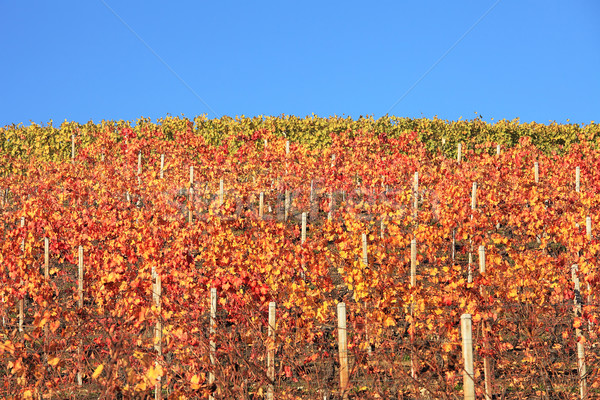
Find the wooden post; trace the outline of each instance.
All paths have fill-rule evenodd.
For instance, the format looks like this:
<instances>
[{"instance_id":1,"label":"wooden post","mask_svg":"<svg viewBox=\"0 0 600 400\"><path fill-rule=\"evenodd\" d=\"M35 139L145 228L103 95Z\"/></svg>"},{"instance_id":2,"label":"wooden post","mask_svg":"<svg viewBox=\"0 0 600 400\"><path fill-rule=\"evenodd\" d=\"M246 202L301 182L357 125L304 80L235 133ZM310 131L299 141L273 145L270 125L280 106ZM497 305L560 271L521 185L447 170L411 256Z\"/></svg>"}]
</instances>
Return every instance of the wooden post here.
<instances>
[{"instance_id":1,"label":"wooden post","mask_svg":"<svg viewBox=\"0 0 600 400\"><path fill-rule=\"evenodd\" d=\"M138 156L138 168L137 172L138 180L138 185L142 184L141 183L142 164L142 155L141 151L139 151Z\"/></svg>"},{"instance_id":2,"label":"wooden post","mask_svg":"<svg viewBox=\"0 0 600 400\"><path fill-rule=\"evenodd\" d=\"M497 144L496 149L496 154L498 157L501 153L501 148L500 144Z\"/></svg>"},{"instance_id":3,"label":"wooden post","mask_svg":"<svg viewBox=\"0 0 600 400\"><path fill-rule=\"evenodd\" d=\"M216 288L211 288L210 295L210 318L209 333L210 337L209 346L209 355L212 368L209 374L208 383L211 387L215 380L214 368L216 364L216 344L215 340L216 328L216 320L217 298L217 292ZM209 399L214 399L214 397L210 394Z\"/></svg>"},{"instance_id":4,"label":"wooden post","mask_svg":"<svg viewBox=\"0 0 600 400\"><path fill-rule=\"evenodd\" d=\"M493 386L492 379L491 362L490 358L486 355L483 360L484 364L485 400L491 400L492 396L492 390ZM482 244L479 247L479 262L480 274L485 275L486 269L485 248ZM484 345L485 352L489 351L489 347L488 324L484 321L482 325ZM481 285L480 288L480 292L483 297L486 293L485 286Z\"/></svg>"},{"instance_id":5,"label":"wooden post","mask_svg":"<svg viewBox=\"0 0 600 400\"><path fill-rule=\"evenodd\" d=\"M485 246L481 245L479 247L479 262L480 274L484 274L486 270L485 250Z\"/></svg>"},{"instance_id":6,"label":"wooden post","mask_svg":"<svg viewBox=\"0 0 600 400\"><path fill-rule=\"evenodd\" d=\"M328 214L328 221L332 221L333 207L333 189L330 190L330 196L329 194L330 200L330 206Z\"/></svg>"},{"instance_id":7,"label":"wooden post","mask_svg":"<svg viewBox=\"0 0 600 400\"><path fill-rule=\"evenodd\" d=\"M78 252L78 308L83 308L83 284L84 274L83 247L79 245Z\"/></svg>"},{"instance_id":8,"label":"wooden post","mask_svg":"<svg viewBox=\"0 0 600 400\"><path fill-rule=\"evenodd\" d=\"M578 165L576 168L576 192L580 192L580 168Z\"/></svg>"},{"instance_id":9,"label":"wooden post","mask_svg":"<svg viewBox=\"0 0 600 400\"><path fill-rule=\"evenodd\" d=\"M540 163L536 162L534 164L534 175L535 183L538 184L539 182L539 164Z\"/></svg>"},{"instance_id":10,"label":"wooden post","mask_svg":"<svg viewBox=\"0 0 600 400\"><path fill-rule=\"evenodd\" d=\"M275 340L276 318L276 302L270 302L269 305L268 339L267 354L267 376L269 380L268 384L267 395L267 400L273 400L274 396L275 365Z\"/></svg>"},{"instance_id":11,"label":"wooden post","mask_svg":"<svg viewBox=\"0 0 600 400\"><path fill-rule=\"evenodd\" d=\"M384 239L385 237L385 216L382 216L380 223L380 239Z\"/></svg>"},{"instance_id":12,"label":"wooden post","mask_svg":"<svg viewBox=\"0 0 600 400\"><path fill-rule=\"evenodd\" d=\"M411 319L412 319L410 328L411 358L411 378L416 379L417 366L416 363L416 355L414 354L414 350L415 330L416 326L415 319L415 308L414 293L411 297L411 303L410 307ZM417 256L417 246L416 239L411 239L411 262L410 281L410 285L411 289L416 288L416 278Z\"/></svg>"},{"instance_id":13,"label":"wooden post","mask_svg":"<svg viewBox=\"0 0 600 400\"><path fill-rule=\"evenodd\" d=\"M190 187L193 187L194 183L194 167L192 164L189 168L189 181Z\"/></svg>"},{"instance_id":14,"label":"wooden post","mask_svg":"<svg viewBox=\"0 0 600 400\"><path fill-rule=\"evenodd\" d=\"M463 314L461 317L461 327L462 345L464 366L463 373L463 380L464 400L475 400L474 374L473 355L472 332L472 325L471 314Z\"/></svg>"},{"instance_id":15,"label":"wooden post","mask_svg":"<svg viewBox=\"0 0 600 400\"><path fill-rule=\"evenodd\" d=\"M477 183L473 181L472 185L471 204L472 215L471 213L471 221L473 218L473 212L477 206ZM468 283L472 283L472 239L470 236L469 241L468 266Z\"/></svg>"},{"instance_id":16,"label":"wooden post","mask_svg":"<svg viewBox=\"0 0 600 400\"><path fill-rule=\"evenodd\" d=\"M72 164L74 164L75 160L75 134L72 134L71 153Z\"/></svg>"},{"instance_id":17,"label":"wooden post","mask_svg":"<svg viewBox=\"0 0 600 400\"><path fill-rule=\"evenodd\" d=\"M286 156L289 155L290 151L290 142L288 139L286 142Z\"/></svg>"},{"instance_id":18,"label":"wooden post","mask_svg":"<svg viewBox=\"0 0 600 400\"><path fill-rule=\"evenodd\" d=\"M344 400L348 400L348 372L349 374L348 365L347 342L346 315L346 304L342 302L337 305L338 323L338 343L339 353L340 375L340 397Z\"/></svg>"},{"instance_id":19,"label":"wooden post","mask_svg":"<svg viewBox=\"0 0 600 400\"><path fill-rule=\"evenodd\" d=\"M164 167L165 155L163 154L161 154L160 161L160 179L162 180L164 177Z\"/></svg>"},{"instance_id":20,"label":"wooden post","mask_svg":"<svg viewBox=\"0 0 600 400\"><path fill-rule=\"evenodd\" d=\"M45 237L44 240L44 276L47 281L49 278L49 238Z\"/></svg>"},{"instance_id":21,"label":"wooden post","mask_svg":"<svg viewBox=\"0 0 600 400\"><path fill-rule=\"evenodd\" d=\"M290 211L291 206L290 193L289 189L286 189L285 191L284 210L284 221L287 222Z\"/></svg>"},{"instance_id":22,"label":"wooden post","mask_svg":"<svg viewBox=\"0 0 600 400\"><path fill-rule=\"evenodd\" d=\"M45 237L44 240L44 277L46 281L49 281L49 238ZM44 331L46 338L48 334L48 324L44 324Z\"/></svg>"},{"instance_id":23,"label":"wooden post","mask_svg":"<svg viewBox=\"0 0 600 400\"><path fill-rule=\"evenodd\" d=\"M367 241L367 237L366 233L363 233L362 236L362 262L365 267L369 266L368 265L368 256Z\"/></svg>"},{"instance_id":24,"label":"wooden post","mask_svg":"<svg viewBox=\"0 0 600 400\"><path fill-rule=\"evenodd\" d=\"M24 236L23 239L21 243L21 251L23 254L24 257L25 245L25 235L23 232ZM25 217L21 217L20 220L20 227L23 228L25 227Z\"/></svg>"},{"instance_id":25,"label":"wooden post","mask_svg":"<svg viewBox=\"0 0 600 400\"><path fill-rule=\"evenodd\" d=\"M223 205L224 201L224 182L223 178L220 179L219 188L219 207L221 207Z\"/></svg>"},{"instance_id":26,"label":"wooden post","mask_svg":"<svg viewBox=\"0 0 600 400\"><path fill-rule=\"evenodd\" d=\"M588 216L586 218L586 232L587 240L590 241L592 240L592 227L591 218L592 217Z\"/></svg>"},{"instance_id":27,"label":"wooden post","mask_svg":"<svg viewBox=\"0 0 600 400\"><path fill-rule=\"evenodd\" d=\"M262 219L263 219L264 213L264 192L261 191L259 195L259 218Z\"/></svg>"},{"instance_id":28,"label":"wooden post","mask_svg":"<svg viewBox=\"0 0 600 400\"><path fill-rule=\"evenodd\" d=\"M155 363L158 367L160 355L162 357L162 332L161 309L161 297L162 291L161 276L157 272L154 288L154 301L157 314L157 318L155 327L154 344L155 350L157 354L157 358ZM160 400L162 397L162 378L163 377L159 376L155 384L155 400Z\"/></svg>"},{"instance_id":29,"label":"wooden post","mask_svg":"<svg viewBox=\"0 0 600 400\"><path fill-rule=\"evenodd\" d=\"M80 245L78 249L78 308L81 310L83 307L83 277L84 273L83 266L83 247ZM78 348L78 360L79 366L78 370L77 375L78 386L82 387L82 371L81 362L82 344L82 340L80 340Z\"/></svg>"},{"instance_id":30,"label":"wooden post","mask_svg":"<svg viewBox=\"0 0 600 400\"><path fill-rule=\"evenodd\" d=\"M18 299L18 316L19 320L18 325L18 329L19 333L24 331L23 327L24 323L24 297ZM25 233L23 232L24 237L21 243L21 247L22 257L25 257ZM22 232L25 225L25 217L21 217L20 221L20 225ZM23 283L22 279L21 281L21 285Z\"/></svg>"},{"instance_id":31,"label":"wooden post","mask_svg":"<svg viewBox=\"0 0 600 400\"><path fill-rule=\"evenodd\" d=\"M301 242L303 245L306 241L306 237L307 219L307 213L305 212L302 213L301 230Z\"/></svg>"},{"instance_id":32,"label":"wooden post","mask_svg":"<svg viewBox=\"0 0 600 400\"><path fill-rule=\"evenodd\" d=\"M416 285L416 278L417 256L417 244L416 239L412 239L411 242L411 287L415 287Z\"/></svg>"},{"instance_id":33,"label":"wooden post","mask_svg":"<svg viewBox=\"0 0 600 400\"><path fill-rule=\"evenodd\" d=\"M418 204L419 184L419 178L418 171L416 171L414 175L413 182L413 216L416 221L418 209Z\"/></svg>"},{"instance_id":34,"label":"wooden post","mask_svg":"<svg viewBox=\"0 0 600 400\"><path fill-rule=\"evenodd\" d=\"M47 284L49 280L49 240L46 236L44 239L44 277ZM48 324L44 324L44 363L46 363L48 359L48 344L49 340L48 338L49 330Z\"/></svg>"},{"instance_id":35,"label":"wooden post","mask_svg":"<svg viewBox=\"0 0 600 400\"><path fill-rule=\"evenodd\" d=\"M154 264L152 264L151 269L151 300L153 304L156 300L156 296L155 298L156 289L156 269Z\"/></svg>"},{"instance_id":36,"label":"wooden post","mask_svg":"<svg viewBox=\"0 0 600 400\"><path fill-rule=\"evenodd\" d=\"M193 220L194 197L194 190L193 186L190 186L189 192L188 211L188 220L189 224L192 224Z\"/></svg>"},{"instance_id":37,"label":"wooden post","mask_svg":"<svg viewBox=\"0 0 600 400\"><path fill-rule=\"evenodd\" d=\"M578 368L580 383L580 395L581 399L585 399L587 395L587 372L585 360L584 344L582 340L582 331L580 326L576 327L577 351ZM571 269L574 286L574 317L577 319L582 316L582 299L580 289L580 282L577 274L578 272L578 265L574 264Z\"/></svg>"},{"instance_id":38,"label":"wooden post","mask_svg":"<svg viewBox=\"0 0 600 400\"><path fill-rule=\"evenodd\" d=\"M458 143L457 150L457 162L460 164L462 160L462 143Z\"/></svg>"}]
</instances>

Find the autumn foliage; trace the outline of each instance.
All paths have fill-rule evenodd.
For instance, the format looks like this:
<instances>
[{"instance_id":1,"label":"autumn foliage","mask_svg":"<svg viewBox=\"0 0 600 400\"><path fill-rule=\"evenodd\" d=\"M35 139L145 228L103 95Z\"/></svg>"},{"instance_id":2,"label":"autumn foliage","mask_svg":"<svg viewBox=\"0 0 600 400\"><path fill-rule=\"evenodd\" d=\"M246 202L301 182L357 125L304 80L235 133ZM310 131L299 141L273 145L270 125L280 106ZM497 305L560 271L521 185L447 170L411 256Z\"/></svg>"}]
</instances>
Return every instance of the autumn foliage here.
<instances>
[{"instance_id":1,"label":"autumn foliage","mask_svg":"<svg viewBox=\"0 0 600 400\"><path fill-rule=\"evenodd\" d=\"M600 199L600 150L582 134L559 154L534 145L531 137L521 137L513 148L502 145L498 155L496 142L464 141L461 162L456 159L455 141L432 148L434 137L424 130L389 133L379 129L332 130L323 146L291 140L273 125L223 134L218 141L197 133L191 121L169 119L161 126L89 125L86 136L75 134L75 157L71 161L69 135L55 148L56 137L44 136L49 147L22 140L0 176L2 223L0 293L0 395L4 398L149 398L160 378L164 398L264 398L269 382L275 385L275 398L314 398L339 394L336 304L346 302L350 359L350 398L460 398L462 390L460 315L472 313L477 392L483 394L482 358L493 359L493 392L502 398L578 398L580 378L575 342L584 341L588 393L600 393L598 234ZM269 301L277 304L275 381L267 379L266 358ZM218 289L216 333L209 336L210 288ZM83 307L78 307L78 246L84 247ZM410 241L417 241L416 287L410 286ZM152 293L155 274L162 279L161 308L156 308ZM155 321L162 321L162 354L155 351ZM300 216L308 212L307 240L301 241ZM486 271L480 274L478 246L485 248ZM295 132L313 129L310 120L295 122ZM45 274L44 237L49 243L48 278ZM574 292L572 265L581 283L581 293ZM216 341L216 362L210 362L209 341ZM576 295L583 305L580 316L572 312ZM362 234L367 234L367 261L363 261ZM264 217L259 217L259 193L264 194ZM285 220L285 192L290 198L289 217ZM19 324L19 303L23 304L22 330ZM475 208L472 204L473 183L477 183ZM539 179L535 180L533 163L538 163ZM210 371L216 376L214 385L207 382ZM223 199L219 196L221 178L224 184ZM576 191L576 168L581 184ZM591 235L585 229L589 216Z\"/></svg>"}]
</instances>

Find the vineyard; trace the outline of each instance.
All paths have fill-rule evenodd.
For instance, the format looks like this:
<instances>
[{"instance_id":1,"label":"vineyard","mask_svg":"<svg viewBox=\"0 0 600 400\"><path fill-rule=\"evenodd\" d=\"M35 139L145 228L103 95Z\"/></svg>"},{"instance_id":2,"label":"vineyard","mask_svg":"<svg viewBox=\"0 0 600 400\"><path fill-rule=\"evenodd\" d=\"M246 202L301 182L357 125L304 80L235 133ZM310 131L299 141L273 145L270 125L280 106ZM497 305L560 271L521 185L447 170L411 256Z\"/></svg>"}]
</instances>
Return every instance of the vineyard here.
<instances>
[{"instance_id":1,"label":"vineyard","mask_svg":"<svg viewBox=\"0 0 600 400\"><path fill-rule=\"evenodd\" d=\"M600 275L597 270L600 248L597 227L600 223L600 127L506 123L488 124L478 120L450 124L435 120L262 119L208 120L199 117L195 122L172 117L155 124L141 119L135 127L125 123L0 128L4 161L0 169L0 216L3 227L0 258L0 397L48 399L147 398L192 399L591 399L600 397Z\"/></svg>"}]
</instances>

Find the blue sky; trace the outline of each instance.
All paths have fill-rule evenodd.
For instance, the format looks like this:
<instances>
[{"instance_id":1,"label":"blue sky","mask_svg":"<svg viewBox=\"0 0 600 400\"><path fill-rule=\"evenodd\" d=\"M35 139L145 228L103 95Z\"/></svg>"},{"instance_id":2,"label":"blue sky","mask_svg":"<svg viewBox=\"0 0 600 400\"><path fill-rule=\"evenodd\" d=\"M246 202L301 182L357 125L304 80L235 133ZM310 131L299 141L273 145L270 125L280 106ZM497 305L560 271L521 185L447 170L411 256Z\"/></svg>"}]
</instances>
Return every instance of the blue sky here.
<instances>
[{"instance_id":1,"label":"blue sky","mask_svg":"<svg viewBox=\"0 0 600 400\"><path fill-rule=\"evenodd\" d=\"M467 0L344 2L237 1L71 0L0 0L0 55L0 126L15 123L59 123L65 121L135 120L140 117L161 118L167 115L206 116L311 115L381 116L387 114L413 118L437 116L446 120L471 119L479 113L486 121L518 118L522 121L587 123L600 118L600 1L594 0Z\"/></svg>"}]
</instances>

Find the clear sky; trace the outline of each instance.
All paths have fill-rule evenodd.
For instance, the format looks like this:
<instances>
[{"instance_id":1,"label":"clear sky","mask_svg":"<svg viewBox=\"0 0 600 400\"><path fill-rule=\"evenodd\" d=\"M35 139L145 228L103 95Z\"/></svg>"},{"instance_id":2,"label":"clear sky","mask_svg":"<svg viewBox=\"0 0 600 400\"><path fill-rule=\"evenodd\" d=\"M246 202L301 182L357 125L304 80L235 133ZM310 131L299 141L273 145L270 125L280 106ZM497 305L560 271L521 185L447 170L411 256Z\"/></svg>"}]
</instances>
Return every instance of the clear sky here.
<instances>
[{"instance_id":1,"label":"clear sky","mask_svg":"<svg viewBox=\"0 0 600 400\"><path fill-rule=\"evenodd\" d=\"M0 126L21 122L25 124L70 121L135 120L142 116L154 119L171 115L214 117L244 115L349 116L372 115L376 118L386 114L416 118L437 116L446 120L471 119L480 114L486 121L518 118L522 121L587 123L600 120L600 0L501 0L345 1L341 2L311 1L85 0L0 0Z\"/></svg>"}]
</instances>

